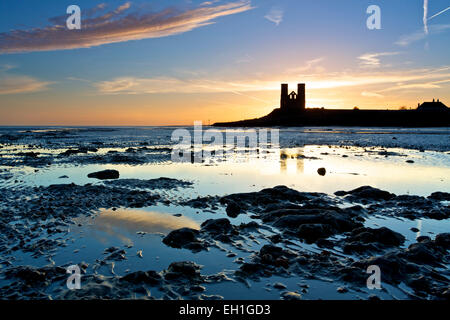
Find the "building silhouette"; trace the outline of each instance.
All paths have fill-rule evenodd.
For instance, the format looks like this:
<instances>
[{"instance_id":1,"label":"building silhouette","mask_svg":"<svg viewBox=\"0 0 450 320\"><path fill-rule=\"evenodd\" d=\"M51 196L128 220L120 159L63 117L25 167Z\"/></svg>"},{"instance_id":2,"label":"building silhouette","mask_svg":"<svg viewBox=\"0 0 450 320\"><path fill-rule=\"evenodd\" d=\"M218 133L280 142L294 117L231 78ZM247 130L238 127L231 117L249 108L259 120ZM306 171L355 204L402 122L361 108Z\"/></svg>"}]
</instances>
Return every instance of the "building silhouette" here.
<instances>
[{"instance_id":1,"label":"building silhouette","mask_svg":"<svg viewBox=\"0 0 450 320\"><path fill-rule=\"evenodd\" d=\"M436 111L444 111L448 110L448 107L437 99L437 101L436 102L434 98L432 102L425 102L421 104L419 104L417 110L420 111L425 111L429 112Z\"/></svg>"},{"instance_id":2,"label":"building silhouette","mask_svg":"<svg viewBox=\"0 0 450 320\"><path fill-rule=\"evenodd\" d=\"M283 111L294 111L305 110L306 101L305 92L305 83L299 83L297 87L297 93L294 91L288 94L288 84L281 84L281 97L280 106Z\"/></svg>"},{"instance_id":3,"label":"building silhouette","mask_svg":"<svg viewBox=\"0 0 450 320\"><path fill-rule=\"evenodd\" d=\"M446 107L439 99L419 104L417 109L405 110L358 109L360 108L346 109L306 108L305 89L305 83L299 83L297 86L297 92L293 91L290 94L288 84L281 84L281 93L280 106L265 116L259 118L230 122L215 123L214 126L233 127L253 127L276 126L356 126L379 127L450 127L450 108Z\"/></svg>"}]
</instances>

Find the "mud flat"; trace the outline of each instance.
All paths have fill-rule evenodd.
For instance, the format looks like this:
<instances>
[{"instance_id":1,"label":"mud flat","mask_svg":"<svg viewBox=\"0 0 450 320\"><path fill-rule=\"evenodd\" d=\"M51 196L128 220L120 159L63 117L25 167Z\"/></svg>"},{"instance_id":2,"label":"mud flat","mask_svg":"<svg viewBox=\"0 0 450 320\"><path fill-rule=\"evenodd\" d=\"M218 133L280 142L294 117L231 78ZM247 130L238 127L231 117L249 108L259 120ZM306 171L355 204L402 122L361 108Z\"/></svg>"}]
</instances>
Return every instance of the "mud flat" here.
<instances>
[{"instance_id":1,"label":"mud flat","mask_svg":"<svg viewBox=\"0 0 450 320\"><path fill-rule=\"evenodd\" d=\"M158 202L170 205L155 189L169 189L190 187L188 182L162 178L151 181L127 180L113 180L97 185L84 185L64 184L32 188L19 194L7 189L2 189L1 236L0 240L1 268L0 296L4 299L124 299L134 298L153 299L223 299L219 292L208 293L211 284L230 283L245 283L275 277L325 281L337 284L337 292L352 292L361 297L374 299L378 296L366 288L367 275L365 271L369 265L378 265L382 271L383 282L405 293L409 299L450 299L448 272L450 233L441 233L432 237L422 236L406 247L403 235L386 227L376 228L365 227L364 221L372 216L399 216L409 219L426 219L445 220L450 218L449 193L437 192L427 197L398 195L367 186L348 191L338 191L333 196L322 193L300 192L284 186L269 188L256 192L197 198L180 201L177 205L218 212L219 218L206 220L197 228L181 228L173 230L160 238L161 243L169 248L194 252L192 256L215 249L228 257L236 257L233 268L210 274L202 273L203 266L195 261L179 261L175 259L163 270L146 269L129 271L123 274L100 272L102 265L113 271L115 265L136 255L130 248L106 247L97 260L80 263L83 274L83 287L79 290L70 290L65 287L67 266L51 263L53 254L58 248L67 246L69 230L80 215L95 215L99 208L113 209L118 207L135 208L153 205ZM278 290L280 299L300 299L308 290L308 284L289 292L283 283L276 282L270 290ZM20 265L14 257L19 252L29 252L35 257L45 256L50 263L40 266ZM233 224L233 219L242 215L249 216L248 223ZM258 248L249 249L244 245L249 242L259 243Z\"/></svg>"},{"instance_id":2,"label":"mud flat","mask_svg":"<svg viewBox=\"0 0 450 320\"><path fill-rule=\"evenodd\" d=\"M269 150L270 158L261 159L242 154L235 158L198 164L171 162L171 128L94 128L0 129L0 299L7 299L264 299L449 299L449 270L450 216L448 128L421 129L305 128L288 128L280 130L280 148ZM381 290L372 290L367 287L367 268L374 265L381 269ZM67 267L77 265L81 271L81 290L69 290Z\"/></svg>"}]
</instances>

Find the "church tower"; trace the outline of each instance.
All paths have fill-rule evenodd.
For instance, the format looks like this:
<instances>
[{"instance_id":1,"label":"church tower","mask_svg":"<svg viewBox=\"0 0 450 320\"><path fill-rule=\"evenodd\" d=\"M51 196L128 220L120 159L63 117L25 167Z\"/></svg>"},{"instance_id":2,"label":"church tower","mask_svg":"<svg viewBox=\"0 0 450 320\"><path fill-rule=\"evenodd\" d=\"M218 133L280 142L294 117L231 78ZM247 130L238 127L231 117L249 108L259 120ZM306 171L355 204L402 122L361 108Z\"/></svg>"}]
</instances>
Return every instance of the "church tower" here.
<instances>
[{"instance_id":1,"label":"church tower","mask_svg":"<svg viewBox=\"0 0 450 320\"><path fill-rule=\"evenodd\" d=\"M285 111L296 111L305 110L306 105L305 90L305 83L299 83L297 87L297 93L293 91L289 95L288 90L288 84L281 84L281 95L280 108Z\"/></svg>"}]
</instances>

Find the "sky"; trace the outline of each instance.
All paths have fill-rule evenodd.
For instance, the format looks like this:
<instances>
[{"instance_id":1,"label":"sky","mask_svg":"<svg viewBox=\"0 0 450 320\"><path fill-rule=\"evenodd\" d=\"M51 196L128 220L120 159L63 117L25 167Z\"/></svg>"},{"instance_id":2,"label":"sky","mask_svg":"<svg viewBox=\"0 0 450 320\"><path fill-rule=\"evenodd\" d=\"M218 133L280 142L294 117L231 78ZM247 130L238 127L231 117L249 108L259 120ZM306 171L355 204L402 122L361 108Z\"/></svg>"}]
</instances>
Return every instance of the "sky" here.
<instances>
[{"instance_id":1,"label":"sky","mask_svg":"<svg viewBox=\"0 0 450 320\"><path fill-rule=\"evenodd\" d=\"M450 0L210 0L97 1L93 0L1 0L0 5L0 125L112 125L192 125L195 120L205 124L260 117L279 106L280 83L288 83L293 91L299 82L306 83L307 108L323 107L333 109L381 109L416 108L418 103L438 98L450 107ZM81 30L68 30L66 22L70 15L65 12L71 4L81 8ZM372 14L366 11L371 4L380 7L381 29L369 29L366 22Z\"/></svg>"}]
</instances>

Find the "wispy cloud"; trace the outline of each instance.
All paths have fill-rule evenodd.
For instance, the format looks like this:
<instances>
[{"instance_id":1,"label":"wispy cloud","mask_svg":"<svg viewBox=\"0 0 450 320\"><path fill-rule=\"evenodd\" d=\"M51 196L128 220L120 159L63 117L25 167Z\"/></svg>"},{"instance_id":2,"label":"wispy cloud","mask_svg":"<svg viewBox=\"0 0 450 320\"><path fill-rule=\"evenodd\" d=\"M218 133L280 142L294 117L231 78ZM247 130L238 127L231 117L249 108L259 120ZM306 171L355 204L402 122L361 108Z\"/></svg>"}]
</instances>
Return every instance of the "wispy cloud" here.
<instances>
[{"instance_id":1,"label":"wispy cloud","mask_svg":"<svg viewBox=\"0 0 450 320\"><path fill-rule=\"evenodd\" d=\"M398 52L381 52L379 53L366 53L358 57L360 61L360 66L374 68L382 66L381 65L380 57L389 56L397 55L400 53Z\"/></svg>"},{"instance_id":2,"label":"wispy cloud","mask_svg":"<svg viewBox=\"0 0 450 320\"><path fill-rule=\"evenodd\" d=\"M0 95L8 94L29 93L41 91L46 90L50 82L41 81L32 77L27 76L5 75L0 75Z\"/></svg>"},{"instance_id":3,"label":"wispy cloud","mask_svg":"<svg viewBox=\"0 0 450 320\"><path fill-rule=\"evenodd\" d=\"M317 58L306 61L305 65L291 69L291 72L301 73L308 72L314 72L319 73L325 71L325 69L321 64L322 61L323 63L324 57L320 57L318 58Z\"/></svg>"},{"instance_id":4,"label":"wispy cloud","mask_svg":"<svg viewBox=\"0 0 450 320\"><path fill-rule=\"evenodd\" d=\"M5 72L15 68L15 66L10 64L2 64L4 65L0 65L0 72Z\"/></svg>"},{"instance_id":5,"label":"wispy cloud","mask_svg":"<svg viewBox=\"0 0 450 320\"><path fill-rule=\"evenodd\" d=\"M362 96L367 97L380 98L384 97L384 96L378 93L373 92L363 91L361 94Z\"/></svg>"},{"instance_id":6,"label":"wispy cloud","mask_svg":"<svg viewBox=\"0 0 450 320\"><path fill-rule=\"evenodd\" d=\"M274 90L279 90L279 84L283 82L298 83L298 73L292 73L290 76L287 72L277 77L272 75L263 76L259 78L246 78L225 80L221 79L202 78L180 79L174 77L154 78L120 77L94 84L101 94L141 94L164 93L215 93L219 92L240 93ZM424 89L437 88L441 85L450 81L450 67L427 69L419 69L388 71L375 71L359 73L340 72L304 75L302 79L306 82L309 90L327 89L347 87L364 88L366 97L380 95L383 89L397 90L415 87ZM376 90L369 89L369 86L375 86Z\"/></svg>"},{"instance_id":7,"label":"wispy cloud","mask_svg":"<svg viewBox=\"0 0 450 320\"><path fill-rule=\"evenodd\" d=\"M182 33L214 23L217 18L247 11L252 9L251 2L247 0L242 0L219 5L205 4L197 8L182 11L174 8L169 8L157 13L143 13L136 11L127 13L132 5L128 2L111 11L99 16L94 15L105 7L104 6L92 8L87 18L82 20L82 30L67 30L65 23L65 16L48 19L54 24L44 28L36 28L29 30L14 30L10 32L0 33L0 53L10 53L40 51L61 50L92 47L107 44L135 40L163 37Z\"/></svg>"},{"instance_id":8,"label":"wispy cloud","mask_svg":"<svg viewBox=\"0 0 450 320\"><path fill-rule=\"evenodd\" d=\"M394 43L400 46L407 46L411 44L412 43L423 40L427 37L428 34L431 35L437 34L450 30L450 24L441 24L437 25L432 25L427 27L428 31L428 33L422 30L417 31L411 34L405 35L403 36L397 41Z\"/></svg>"},{"instance_id":9,"label":"wispy cloud","mask_svg":"<svg viewBox=\"0 0 450 320\"><path fill-rule=\"evenodd\" d=\"M274 23L278 26L283 20L284 12L282 9L273 7L275 8L273 8L271 9L268 14L263 17L266 18L266 19Z\"/></svg>"}]
</instances>

